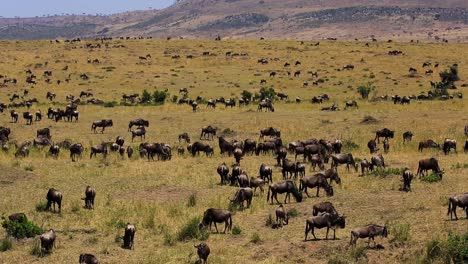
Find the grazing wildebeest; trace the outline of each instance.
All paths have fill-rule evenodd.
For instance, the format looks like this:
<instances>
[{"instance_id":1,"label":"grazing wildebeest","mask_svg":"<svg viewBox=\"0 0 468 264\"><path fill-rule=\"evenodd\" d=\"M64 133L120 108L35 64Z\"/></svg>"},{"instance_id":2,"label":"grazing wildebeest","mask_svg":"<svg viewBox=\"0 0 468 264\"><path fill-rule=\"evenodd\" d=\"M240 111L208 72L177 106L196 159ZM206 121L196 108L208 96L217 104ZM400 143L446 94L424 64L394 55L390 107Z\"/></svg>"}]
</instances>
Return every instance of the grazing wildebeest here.
<instances>
[{"instance_id":1,"label":"grazing wildebeest","mask_svg":"<svg viewBox=\"0 0 468 264\"><path fill-rule=\"evenodd\" d=\"M326 170L325 170L314 175L321 175L325 177L328 181L329 180L330 185L334 180L337 184L341 184L341 178L340 178L338 173L336 169L331 168Z\"/></svg>"},{"instance_id":2,"label":"grazing wildebeest","mask_svg":"<svg viewBox=\"0 0 468 264\"><path fill-rule=\"evenodd\" d=\"M226 230L230 231L232 227L232 214L231 212L227 210L220 209L208 208L204 213L202 221L199 225L199 229L209 227L210 232L213 222L217 233L219 233L218 229L217 228L217 223L225 223L225 227L223 233L226 233Z\"/></svg>"},{"instance_id":3,"label":"grazing wildebeest","mask_svg":"<svg viewBox=\"0 0 468 264\"><path fill-rule=\"evenodd\" d=\"M331 197L334 193L333 188L328 182L326 177L322 174L315 174L317 175L308 176L301 179L300 180L300 186L299 188L301 192L304 191L309 198L310 196L307 191L308 188L317 188L316 196L319 197L319 192L320 188L323 188L326 192L327 196Z\"/></svg>"},{"instance_id":4,"label":"grazing wildebeest","mask_svg":"<svg viewBox=\"0 0 468 264\"><path fill-rule=\"evenodd\" d=\"M432 170L432 172L437 174L442 178L444 171L441 170L439 166L438 161L436 158L428 158L426 159L420 160L419 163L417 173L420 177L424 175L424 172L428 173L427 172L428 170Z\"/></svg>"},{"instance_id":5,"label":"grazing wildebeest","mask_svg":"<svg viewBox=\"0 0 468 264\"><path fill-rule=\"evenodd\" d=\"M327 213L333 215L338 215L338 213L331 202L320 202L322 203L315 204L313 207L313 213L312 211L313 216L316 216L320 214L321 213Z\"/></svg>"},{"instance_id":6,"label":"grazing wildebeest","mask_svg":"<svg viewBox=\"0 0 468 264\"><path fill-rule=\"evenodd\" d=\"M400 190L407 192L411 191L411 182L413 178L413 173L408 169L406 169L403 173L402 177L403 185L402 189Z\"/></svg>"},{"instance_id":7,"label":"grazing wildebeest","mask_svg":"<svg viewBox=\"0 0 468 264\"><path fill-rule=\"evenodd\" d=\"M213 148L209 145L202 142L198 142L198 141L191 144L190 143L187 147L188 151L193 155L191 156L199 155L199 152L205 152L206 157L207 156L211 156L215 153L214 152Z\"/></svg>"},{"instance_id":8,"label":"grazing wildebeest","mask_svg":"<svg viewBox=\"0 0 468 264\"><path fill-rule=\"evenodd\" d=\"M249 187L252 188L253 188L255 194L256 189L259 188L260 188L260 192L263 193L264 191L263 187L265 184L267 182L260 177L255 177L257 178L251 177L249 183Z\"/></svg>"},{"instance_id":9,"label":"grazing wildebeest","mask_svg":"<svg viewBox=\"0 0 468 264\"><path fill-rule=\"evenodd\" d=\"M135 130L131 131L132 135L132 142L133 142L135 137L140 137L140 138L142 142L144 138L145 140L146 130L144 126L141 126L139 127Z\"/></svg>"},{"instance_id":10,"label":"grazing wildebeest","mask_svg":"<svg viewBox=\"0 0 468 264\"><path fill-rule=\"evenodd\" d=\"M453 215L454 215L456 220L458 220L458 218L456 212L457 207L459 207L465 210L467 220L468 218L468 193L463 193L465 194L460 194L449 198L448 201L448 211L447 215L450 215L450 220L453 220Z\"/></svg>"},{"instance_id":11,"label":"grazing wildebeest","mask_svg":"<svg viewBox=\"0 0 468 264\"><path fill-rule=\"evenodd\" d=\"M247 187L251 186L250 185L249 179L246 173L244 172L241 173L241 174L236 177L232 177L230 181L237 180L237 185L242 188Z\"/></svg>"},{"instance_id":12,"label":"grazing wildebeest","mask_svg":"<svg viewBox=\"0 0 468 264\"><path fill-rule=\"evenodd\" d=\"M8 141L9 140L9 136L11 133L11 129L7 127L4 127L0 126L0 141L6 141L4 140Z\"/></svg>"},{"instance_id":13,"label":"grazing wildebeest","mask_svg":"<svg viewBox=\"0 0 468 264\"><path fill-rule=\"evenodd\" d=\"M40 236L41 248L41 256L43 256L46 254L51 253L52 250L55 246L56 233L55 232L53 229L49 229L49 230Z\"/></svg>"},{"instance_id":14,"label":"grazing wildebeest","mask_svg":"<svg viewBox=\"0 0 468 264\"><path fill-rule=\"evenodd\" d=\"M289 219L289 215L288 215L286 210L285 210L283 205L281 203L278 208L275 210L276 220L276 224L282 227L284 225L288 225Z\"/></svg>"},{"instance_id":15,"label":"grazing wildebeest","mask_svg":"<svg viewBox=\"0 0 468 264\"><path fill-rule=\"evenodd\" d=\"M106 127L112 127L113 125L113 121L110 119L102 119L104 120L95 121L92 123L91 130L93 130L95 134L96 133L96 129L97 127L101 127L102 128L101 133L103 133Z\"/></svg>"},{"instance_id":16,"label":"grazing wildebeest","mask_svg":"<svg viewBox=\"0 0 468 264\"><path fill-rule=\"evenodd\" d=\"M348 108L352 107L359 108L357 102L353 100L354 101L346 101L345 104L345 110Z\"/></svg>"},{"instance_id":17,"label":"grazing wildebeest","mask_svg":"<svg viewBox=\"0 0 468 264\"><path fill-rule=\"evenodd\" d=\"M424 148L436 148L440 149L440 145L435 142L434 140L430 139L429 139L425 141L421 141L418 146L418 150L421 152L422 152Z\"/></svg>"},{"instance_id":18,"label":"grazing wildebeest","mask_svg":"<svg viewBox=\"0 0 468 264\"><path fill-rule=\"evenodd\" d=\"M207 259L210 253L210 249L208 245L206 243L202 243L198 245L194 245L194 247L197 249L197 253L200 261L198 263L205 264L207 263Z\"/></svg>"},{"instance_id":19,"label":"grazing wildebeest","mask_svg":"<svg viewBox=\"0 0 468 264\"><path fill-rule=\"evenodd\" d=\"M209 126L202 128L201 135L200 134L200 139L206 139L210 140L210 136L212 141L214 137L216 134L217 130L218 129L211 126L210 124Z\"/></svg>"},{"instance_id":20,"label":"grazing wildebeest","mask_svg":"<svg viewBox=\"0 0 468 264\"><path fill-rule=\"evenodd\" d=\"M40 148L47 146L52 145L52 141L48 138L42 137L38 137L40 138L35 138L33 141L33 146L37 148L42 147Z\"/></svg>"},{"instance_id":21,"label":"grazing wildebeest","mask_svg":"<svg viewBox=\"0 0 468 264\"><path fill-rule=\"evenodd\" d=\"M72 162L75 162L75 158L76 156L81 157L82 153L84 149L83 145L80 143L75 143L77 144L72 144L69 149L70 149L70 157L72 160Z\"/></svg>"},{"instance_id":22,"label":"grazing wildebeest","mask_svg":"<svg viewBox=\"0 0 468 264\"><path fill-rule=\"evenodd\" d=\"M282 159L282 165L281 163L282 169L283 180L284 179L288 179L288 175L289 173L291 179L294 175L294 177L297 178L297 170L296 172L297 163L289 160L287 159Z\"/></svg>"},{"instance_id":23,"label":"grazing wildebeest","mask_svg":"<svg viewBox=\"0 0 468 264\"><path fill-rule=\"evenodd\" d=\"M127 223L125 228L123 242L123 248L129 249L133 249L134 247L134 238L136 230L134 225Z\"/></svg>"},{"instance_id":24,"label":"grazing wildebeest","mask_svg":"<svg viewBox=\"0 0 468 264\"><path fill-rule=\"evenodd\" d=\"M28 112L24 112L23 114L23 118L26 120L26 124L28 125L32 125L33 119L33 114L32 114Z\"/></svg>"},{"instance_id":25,"label":"grazing wildebeest","mask_svg":"<svg viewBox=\"0 0 468 264\"><path fill-rule=\"evenodd\" d=\"M370 172L368 171L373 171L374 167L373 169L373 164L370 162L365 158L361 161L361 172L363 176L365 173L365 171Z\"/></svg>"},{"instance_id":26,"label":"grazing wildebeest","mask_svg":"<svg viewBox=\"0 0 468 264\"><path fill-rule=\"evenodd\" d=\"M268 181L268 182L272 182L272 172L273 172L272 168L269 167L262 163L259 170L259 174L262 179Z\"/></svg>"},{"instance_id":27,"label":"grazing wildebeest","mask_svg":"<svg viewBox=\"0 0 468 264\"><path fill-rule=\"evenodd\" d=\"M220 154L222 155L225 153L227 153L230 157L232 153L233 155L234 148L233 144L225 139L225 138L221 136L221 137L218 138L218 143L220 150Z\"/></svg>"},{"instance_id":28,"label":"grazing wildebeest","mask_svg":"<svg viewBox=\"0 0 468 264\"><path fill-rule=\"evenodd\" d=\"M254 154L256 149L257 143L255 140L251 139L247 139L245 140L244 141L244 151L246 154L251 153L249 154Z\"/></svg>"},{"instance_id":29,"label":"grazing wildebeest","mask_svg":"<svg viewBox=\"0 0 468 264\"><path fill-rule=\"evenodd\" d=\"M447 137L444 141L443 148L444 154L447 155L450 153L450 152L452 148L455 152L456 154L457 150L456 149L457 141L453 139L449 139Z\"/></svg>"},{"instance_id":30,"label":"grazing wildebeest","mask_svg":"<svg viewBox=\"0 0 468 264\"><path fill-rule=\"evenodd\" d=\"M285 204L288 198L290 203L290 197L291 193L292 193L297 202L302 202L302 193L300 193L295 184L294 181L290 180L286 180L284 181L278 182L271 185L269 187L267 198L267 203L270 199L270 191L271 193L271 204L273 204L274 200L275 199L277 203L281 203L278 200L277 195L280 194L286 193L286 194L284 202Z\"/></svg>"},{"instance_id":31,"label":"grazing wildebeest","mask_svg":"<svg viewBox=\"0 0 468 264\"><path fill-rule=\"evenodd\" d=\"M266 112L274 112L275 110L273 105L271 101L267 101L263 100L260 102L259 102L257 110L258 112L262 112L264 108Z\"/></svg>"},{"instance_id":32,"label":"grazing wildebeest","mask_svg":"<svg viewBox=\"0 0 468 264\"><path fill-rule=\"evenodd\" d=\"M17 123L18 121L19 116L18 112L14 111L16 110L11 110L10 113L11 118L13 123Z\"/></svg>"},{"instance_id":33,"label":"grazing wildebeest","mask_svg":"<svg viewBox=\"0 0 468 264\"><path fill-rule=\"evenodd\" d=\"M95 188L91 187L92 186L87 186L85 190L85 198L83 198L81 199L85 201L85 207L83 208L90 209L94 209L94 200L96 195L96 191Z\"/></svg>"},{"instance_id":34,"label":"grazing wildebeest","mask_svg":"<svg viewBox=\"0 0 468 264\"><path fill-rule=\"evenodd\" d=\"M281 133L280 130L278 130L272 127L267 127L269 128L265 128L261 130L260 131L260 138L263 138L265 136L276 137L280 138L281 137Z\"/></svg>"},{"instance_id":35,"label":"grazing wildebeest","mask_svg":"<svg viewBox=\"0 0 468 264\"><path fill-rule=\"evenodd\" d=\"M99 262L97 258L94 255L90 254L80 254L79 259L79 264L99 264Z\"/></svg>"},{"instance_id":36,"label":"grazing wildebeest","mask_svg":"<svg viewBox=\"0 0 468 264\"><path fill-rule=\"evenodd\" d=\"M233 154L236 162L236 164L240 164L240 162L244 154L242 150L243 149L237 148L233 151Z\"/></svg>"},{"instance_id":37,"label":"grazing wildebeest","mask_svg":"<svg viewBox=\"0 0 468 264\"><path fill-rule=\"evenodd\" d=\"M15 156L16 158L21 157L25 158L25 157L29 156L29 146L23 146L19 147L15 153Z\"/></svg>"},{"instance_id":38,"label":"grazing wildebeest","mask_svg":"<svg viewBox=\"0 0 468 264\"><path fill-rule=\"evenodd\" d=\"M370 153L371 154L372 154L378 151L380 149L377 146L377 142L373 139L371 139L368 143L367 145L369 149Z\"/></svg>"},{"instance_id":39,"label":"grazing wildebeest","mask_svg":"<svg viewBox=\"0 0 468 264\"><path fill-rule=\"evenodd\" d=\"M117 136L115 142L118 146L122 147L123 146L125 141L123 137L121 136Z\"/></svg>"},{"instance_id":40,"label":"grazing wildebeest","mask_svg":"<svg viewBox=\"0 0 468 264\"><path fill-rule=\"evenodd\" d=\"M181 140L183 140L187 143L188 143L192 142L190 140L189 134L186 132L183 133L178 135L178 139L180 144Z\"/></svg>"},{"instance_id":41,"label":"grazing wildebeest","mask_svg":"<svg viewBox=\"0 0 468 264\"><path fill-rule=\"evenodd\" d=\"M279 99L280 97L280 100L288 99L288 95L284 93L278 93L277 95Z\"/></svg>"},{"instance_id":42,"label":"grazing wildebeest","mask_svg":"<svg viewBox=\"0 0 468 264\"><path fill-rule=\"evenodd\" d=\"M403 143L407 142L405 141L411 142L413 135L414 134L410 131L407 131L403 133Z\"/></svg>"},{"instance_id":43,"label":"grazing wildebeest","mask_svg":"<svg viewBox=\"0 0 468 264\"><path fill-rule=\"evenodd\" d=\"M61 211L62 197L62 193L59 191L53 188L50 188L46 196L47 202L46 210L50 210L52 209L51 207L53 206L53 210L55 213L55 206L57 203L58 209L59 214Z\"/></svg>"},{"instance_id":44,"label":"grazing wildebeest","mask_svg":"<svg viewBox=\"0 0 468 264\"><path fill-rule=\"evenodd\" d=\"M96 158L96 154L103 154L104 159L107 156L108 152L107 147L107 143L102 143L99 145L95 145L91 147L90 157L91 159L94 155Z\"/></svg>"},{"instance_id":45,"label":"grazing wildebeest","mask_svg":"<svg viewBox=\"0 0 468 264\"><path fill-rule=\"evenodd\" d=\"M129 159L132 158L134 150L133 149L131 146L128 146L126 149L127 155Z\"/></svg>"},{"instance_id":46,"label":"grazing wildebeest","mask_svg":"<svg viewBox=\"0 0 468 264\"><path fill-rule=\"evenodd\" d=\"M393 138L394 136L394 132L396 132L388 129L388 128L384 128L381 130L376 131L376 136L375 138L379 144L380 142L380 138L383 137L384 137L384 139L388 140L388 138Z\"/></svg>"},{"instance_id":47,"label":"grazing wildebeest","mask_svg":"<svg viewBox=\"0 0 468 264\"><path fill-rule=\"evenodd\" d=\"M323 160L320 154L314 154L312 155L311 155L309 159L310 159L311 165L313 170L315 171L316 167L317 167L317 165L320 170L324 170L325 168ZM297 154L296 152L296 156L297 158Z\"/></svg>"},{"instance_id":48,"label":"grazing wildebeest","mask_svg":"<svg viewBox=\"0 0 468 264\"><path fill-rule=\"evenodd\" d=\"M383 143L384 153L388 153L390 148L390 145L388 140L384 140Z\"/></svg>"},{"instance_id":49,"label":"grazing wildebeest","mask_svg":"<svg viewBox=\"0 0 468 264\"><path fill-rule=\"evenodd\" d=\"M51 145L49 149L48 155L55 156L53 157L58 157L58 156L60 152L60 147L57 145Z\"/></svg>"},{"instance_id":50,"label":"grazing wildebeest","mask_svg":"<svg viewBox=\"0 0 468 264\"><path fill-rule=\"evenodd\" d=\"M343 154L334 154L330 155L332 158L332 162L331 166L337 169L338 165L341 164L346 164L348 172L350 169L349 167L350 165L354 167L356 172L358 171L358 166L355 162L353 157L351 153L346 153L348 154L341 153Z\"/></svg>"},{"instance_id":51,"label":"grazing wildebeest","mask_svg":"<svg viewBox=\"0 0 468 264\"><path fill-rule=\"evenodd\" d=\"M366 226L356 228L351 231L351 236L350 245L356 245L357 240L360 238L369 238L368 243L369 246L371 240L375 243L374 237L376 236L387 237L388 235L387 227L373 224L371 224Z\"/></svg>"},{"instance_id":52,"label":"grazing wildebeest","mask_svg":"<svg viewBox=\"0 0 468 264\"><path fill-rule=\"evenodd\" d=\"M37 137L39 138L41 137L51 139L50 129L48 128L44 128L42 129L38 129L37 132Z\"/></svg>"},{"instance_id":53,"label":"grazing wildebeest","mask_svg":"<svg viewBox=\"0 0 468 264\"><path fill-rule=\"evenodd\" d=\"M218 173L221 179L221 185L228 182L229 169L225 163L219 165L217 169L217 173Z\"/></svg>"},{"instance_id":54,"label":"grazing wildebeest","mask_svg":"<svg viewBox=\"0 0 468 264\"><path fill-rule=\"evenodd\" d=\"M131 129L133 126L144 127L149 127L149 121L145 120L140 118L140 119L131 120L129 123L128 127L128 131L131 131Z\"/></svg>"},{"instance_id":55,"label":"grazing wildebeest","mask_svg":"<svg viewBox=\"0 0 468 264\"><path fill-rule=\"evenodd\" d=\"M319 229L327 227L326 239L328 239L328 234L330 229L332 229L334 233L333 238L335 241L336 237L336 229L339 228L344 229L346 224L345 216L340 216L336 214L323 213L316 216L314 216L306 220L305 237L304 241L307 241L307 236L310 231L316 241L317 239L314 233L315 228Z\"/></svg>"},{"instance_id":56,"label":"grazing wildebeest","mask_svg":"<svg viewBox=\"0 0 468 264\"><path fill-rule=\"evenodd\" d=\"M371 161L372 166L375 167L384 167L385 169L385 163L384 158L382 154L380 154L372 156Z\"/></svg>"},{"instance_id":57,"label":"grazing wildebeest","mask_svg":"<svg viewBox=\"0 0 468 264\"><path fill-rule=\"evenodd\" d=\"M242 210L244 209L244 202L247 202L247 208L250 208L252 199L253 197L253 190L249 187L244 187L238 189L233 199L230 199L230 203L234 205L239 206L239 209Z\"/></svg>"}]
</instances>

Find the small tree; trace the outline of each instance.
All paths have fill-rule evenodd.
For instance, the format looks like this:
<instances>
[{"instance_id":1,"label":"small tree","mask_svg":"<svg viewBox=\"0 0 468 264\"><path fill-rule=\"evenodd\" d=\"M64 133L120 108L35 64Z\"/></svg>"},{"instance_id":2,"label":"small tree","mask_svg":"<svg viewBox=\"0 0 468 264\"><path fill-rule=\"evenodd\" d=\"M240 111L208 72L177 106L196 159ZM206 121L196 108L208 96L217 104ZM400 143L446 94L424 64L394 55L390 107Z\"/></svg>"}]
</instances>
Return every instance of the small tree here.
<instances>
[{"instance_id":1,"label":"small tree","mask_svg":"<svg viewBox=\"0 0 468 264\"><path fill-rule=\"evenodd\" d=\"M152 97L150 93L145 89L142 94L141 101L143 103L150 103L152 99Z\"/></svg>"},{"instance_id":2,"label":"small tree","mask_svg":"<svg viewBox=\"0 0 468 264\"><path fill-rule=\"evenodd\" d=\"M168 96L169 96L168 90L167 89L163 91L160 91L156 90L153 94L153 98L155 102L155 103L159 104L163 104Z\"/></svg>"},{"instance_id":3,"label":"small tree","mask_svg":"<svg viewBox=\"0 0 468 264\"><path fill-rule=\"evenodd\" d=\"M253 94L250 92L246 90L243 90L241 94L242 97L250 101L251 101Z\"/></svg>"},{"instance_id":4,"label":"small tree","mask_svg":"<svg viewBox=\"0 0 468 264\"><path fill-rule=\"evenodd\" d=\"M362 85L357 88L358 93L361 95L362 99L368 99L369 95L375 88L371 83L366 84L368 85Z\"/></svg>"},{"instance_id":5,"label":"small tree","mask_svg":"<svg viewBox=\"0 0 468 264\"><path fill-rule=\"evenodd\" d=\"M268 98L272 100L274 100L276 97L276 93L273 87L268 88L262 87L260 91L260 99L262 100Z\"/></svg>"},{"instance_id":6,"label":"small tree","mask_svg":"<svg viewBox=\"0 0 468 264\"><path fill-rule=\"evenodd\" d=\"M454 85L454 82L460 80L458 74L458 66L457 64L453 64L449 69L447 69L439 74L441 79L441 83L443 83L448 88Z\"/></svg>"}]
</instances>

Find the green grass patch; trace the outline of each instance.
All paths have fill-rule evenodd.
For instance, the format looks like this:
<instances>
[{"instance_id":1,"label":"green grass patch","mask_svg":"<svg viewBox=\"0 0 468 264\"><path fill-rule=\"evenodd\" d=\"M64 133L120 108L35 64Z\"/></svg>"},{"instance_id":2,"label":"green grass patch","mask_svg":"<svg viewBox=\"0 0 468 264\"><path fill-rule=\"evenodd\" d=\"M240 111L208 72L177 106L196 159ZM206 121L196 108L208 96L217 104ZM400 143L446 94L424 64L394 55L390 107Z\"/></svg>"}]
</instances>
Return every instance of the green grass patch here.
<instances>
[{"instance_id":1,"label":"green grass patch","mask_svg":"<svg viewBox=\"0 0 468 264\"><path fill-rule=\"evenodd\" d=\"M177 240L180 241L186 241L194 239L199 240L204 240L208 239L209 235L209 231L205 228L199 229L200 218L196 217L194 217L184 224L177 234Z\"/></svg>"}]
</instances>

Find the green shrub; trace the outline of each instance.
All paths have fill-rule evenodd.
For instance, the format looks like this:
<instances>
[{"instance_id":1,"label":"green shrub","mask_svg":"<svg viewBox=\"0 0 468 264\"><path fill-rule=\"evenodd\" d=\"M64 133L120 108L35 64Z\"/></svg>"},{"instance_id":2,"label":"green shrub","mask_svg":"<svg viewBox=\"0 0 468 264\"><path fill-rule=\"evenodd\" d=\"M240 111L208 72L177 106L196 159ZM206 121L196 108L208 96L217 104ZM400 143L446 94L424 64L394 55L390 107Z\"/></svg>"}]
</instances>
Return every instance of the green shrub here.
<instances>
[{"instance_id":1,"label":"green shrub","mask_svg":"<svg viewBox=\"0 0 468 264\"><path fill-rule=\"evenodd\" d=\"M181 229L177 235L177 240L180 241L187 241L192 239L205 240L209 237L209 233L207 229L205 228L200 229L199 227L200 219L197 217L190 219Z\"/></svg>"},{"instance_id":2,"label":"green shrub","mask_svg":"<svg viewBox=\"0 0 468 264\"><path fill-rule=\"evenodd\" d=\"M7 234L8 234L18 239L34 237L35 236L43 233L43 230L39 227L33 223L24 218L19 219L16 221L12 221L3 217L2 227L6 230Z\"/></svg>"},{"instance_id":3,"label":"green shrub","mask_svg":"<svg viewBox=\"0 0 468 264\"><path fill-rule=\"evenodd\" d=\"M35 240L32 246L31 245L30 253L31 255L36 256L40 256L42 252L41 250L40 241L41 240Z\"/></svg>"},{"instance_id":4,"label":"green shrub","mask_svg":"<svg viewBox=\"0 0 468 264\"><path fill-rule=\"evenodd\" d=\"M119 234L116 234L114 238L114 241L117 243L121 243L123 241L123 237Z\"/></svg>"},{"instance_id":5,"label":"green shrub","mask_svg":"<svg viewBox=\"0 0 468 264\"><path fill-rule=\"evenodd\" d=\"M364 258L366 257L367 249L365 246L357 246L352 248L349 253L352 259L355 259L353 260L358 261L359 259Z\"/></svg>"},{"instance_id":6,"label":"green shrub","mask_svg":"<svg viewBox=\"0 0 468 264\"><path fill-rule=\"evenodd\" d=\"M176 242L174 236L169 232L164 232L164 245L167 246L171 246L175 245Z\"/></svg>"},{"instance_id":7,"label":"green shrub","mask_svg":"<svg viewBox=\"0 0 468 264\"><path fill-rule=\"evenodd\" d=\"M115 101L109 101L111 102L106 102L102 105L107 108L112 108L118 105L119 104Z\"/></svg>"},{"instance_id":8,"label":"green shrub","mask_svg":"<svg viewBox=\"0 0 468 264\"><path fill-rule=\"evenodd\" d=\"M462 234L464 235L459 235L451 233L450 232L448 238L447 242L448 250L450 256L454 263L467 263L468 261L468 233Z\"/></svg>"},{"instance_id":9,"label":"green shrub","mask_svg":"<svg viewBox=\"0 0 468 264\"><path fill-rule=\"evenodd\" d=\"M250 92L246 90L243 90L241 94L242 97L248 99L250 102L252 99L253 94Z\"/></svg>"},{"instance_id":10,"label":"green shrub","mask_svg":"<svg viewBox=\"0 0 468 264\"><path fill-rule=\"evenodd\" d=\"M353 139L344 139L343 142L343 148L347 151L351 152L351 151L359 149L359 145L353 141L351 140Z\"/></svg>"},{"instance_id":11,"label":"green shrub","mask_svg":"<svg viewBox=\"0 0 468 264\"><path fill-rule=\"evenodd\" d=\"M6 238L0 241L0 252L4 252L9 250L12 249L13 243L12 245L12 240L10 238Z\"/></svg>"},{"instance_id":12,"label":"green shrub","mask_svg":"<svg viewBox=\"0 0 468 264\"><path fill-rule=\"evenodd\" d=\"M426 175L421 178L422 181L430 183L433 183L441 181L442 179L438 174L432 173L427 175Z\"/></svg>"},{"instance_id":13,"label":"green shrub","mask_svg":"<svg viewBox=\"0 0 468 264\"><path fill-rule=\"evenodd\" d=\"M362 99L368 99L369 96L371 92L375 90L375 88L372 84L368 83L367 85L362 85L357 88L358 93L360 94Z\"/></svg>"},{"instance_id":14,"label":"green shrub","mask_svg":"<svg viewBox=\"0 0 468 264\"><path fill-rule=\"evenodd\" d=\"M165 101L169 96L168 90L167 89L163 91L159 91L157 90L153 93L152 97L155 103L158 104L163 104Z\"/></svg>"},{"instance_id":15,"label":"green shrub","mask_svg":"<svg viewBox=\"0 0 468 264\"><path fill-rule=\"evenodd\" d=\"M290 218L294 218L298 216L299 216L299 211L295 208L290 209L287 213L287 214Z\"/></svg>"},{"instance_id":16,"label":"green shrub","mask_svg":"<svg viewBox=\"0 0 468 264\"><path fill-rule=\"evenodd\" d=\"M195 193L194 193L190 195L188 200L187 205L189 207L195 207L197 203L197 198Z\"/></svg>"},{"instance_id":17,"label":"green shrub","mask_svg":"<svg viewBox=\"0 0 468 264\"><path fill-rule=\"evenodd\" d=\"M241 228L237 225L234 225L234 226L232 230L232 234L235 235L240 235L242 232Z\"/></svg>"},{"instance_id":18,"label":"green shrub","mask_svg":"<svg viewBox=\"0 0 468 264\"><path fill-rule=\"evenodd\" d=\"M47 202L45 201L41 201L37 203L35 207L37 212L42 212L46 211L47 206Z\"/></svg>"},{"instance_id":19,"label":"green shrub","mask_svg":"<svg viewBox=\"0 0 468 264\"><path fill-rule=\"evenodd\" d=\"M389 224L389 232L392 236L390 240L390 243L396 246L404 245L406 243L411 239L410 229L411 229L409 224L407 223L394 222Z\"/></svg>"},{"instance_id":20,"label":"green shrub","mask_svg":"<svg viewBox=\"0 0 468 264\"><path fill-rule=\"evenodd\" d=\"M150 93L145 89L142 94L141 98L141 102L144 103L150 103L152 99L152 97Z\"/></svg>"},{"instance_id":21,"label":"green shrub","mask_svg":"<svg viewBox=\"0 0 468 264\"><path fill-rule=\"evenodd\" d=\"M270 214L266 217L265 226L270 227L275 223L275 222L271 214Z\"/></svg>"},{"instance_id":22,"label":"green shrub","mask_svg":"<svg viewBox=\"0 0 468 264\"><path fill-rule=\"evenodd\" d=\"M261 100L268 98L272 100L274 100L276 97L276 93L273 87L268 88L262 87L260 90L260 95L259 95Z\"/></svg>"},{"instance_id":23,"label":"green shrub","mask_svg":"<svg viewBox=\"0 0 468 264\"><path fill-rule=\"evenodd\" d=\"M260 236L256 231L254 234L253 232L250 242L251 242L255 244L261 243L262 241L261 237Z\"/></svg>"}]
</instances>

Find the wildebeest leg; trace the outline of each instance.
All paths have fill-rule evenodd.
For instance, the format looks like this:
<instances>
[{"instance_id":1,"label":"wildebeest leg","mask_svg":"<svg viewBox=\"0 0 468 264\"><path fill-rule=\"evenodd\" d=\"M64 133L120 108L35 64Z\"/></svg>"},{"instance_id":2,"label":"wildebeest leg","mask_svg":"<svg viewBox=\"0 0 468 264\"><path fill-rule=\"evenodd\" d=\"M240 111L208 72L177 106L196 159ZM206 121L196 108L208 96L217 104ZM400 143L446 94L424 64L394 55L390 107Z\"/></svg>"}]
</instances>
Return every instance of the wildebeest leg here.
<instances>
[{"instance_id":1,"label":"wildebeest leg","mask_svg":"<svg viewBox=\"0 0 468 264\"><path fill-rule=\"evenodd\" d=\"M327 241L328 239L328 235L330 227L327 227L326 238Z\"/></svg>"},{"instance_id":2,"label":"wildebeest leg","mask_svg":"<svg viewBox=\"0 0 468 264\"><path fill-rule=\"evenodd\" d=\"M317 239L314 232L314 227L315 226L311 225L311 231L313 236L316 241Z\"/></svg>"},{"instance_id":3,"label":"wildebeest leg","mask_svg":"<svg viewBox=\"0 0 468 264\"><path fill-rule=\"evenodd\" d=\"M277 203L280 204L281 204L278 199L277 197L278 193L275 193L271 195L274 195L274 197Z\"/></svg>"},{"instance_id":4,"label":"wildebeest leg","mask_svg":"<svg viewBox=\"0 0 468 264\"><path fill-rule=\"evenodd\" d=\"M452 211L455 216L455 219L458 220L457 213L456 214L457 205L454 201L453 203L453 206Z\"/></svg>"},{"instance_id":5,"label":"wildebeest leg","mask_svg":"<svg viewBox=\"0 0 468 264\"><path fill-rule=\"evenodd\" d=\"M333 236L333 240L336 240L336 229L333 229L334 235Z\"/></svg>"},{"instance_id":6,"label":"wildebeest leg","mask_svg":"<svg viewBox=\"0 0 468 264\"><path fill-rule=\"evenodd\" d=\"M213 222L216 230L216 233L219 233L219 231L218 231L216 222Z\"/></svg>"},{"instance_id":7,"label":"wildebeest leg","mask_svg":"<svg viewBox=\"0 0 468 264\"><path fill-rule=\"evenodd\" d=\"M316 198L317 197L319 197L319 194L320 186L317 186Z\"/></svg>"}]
</instances>

